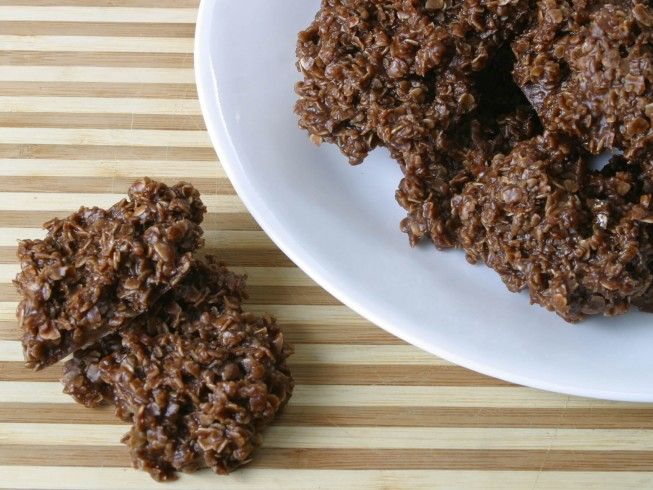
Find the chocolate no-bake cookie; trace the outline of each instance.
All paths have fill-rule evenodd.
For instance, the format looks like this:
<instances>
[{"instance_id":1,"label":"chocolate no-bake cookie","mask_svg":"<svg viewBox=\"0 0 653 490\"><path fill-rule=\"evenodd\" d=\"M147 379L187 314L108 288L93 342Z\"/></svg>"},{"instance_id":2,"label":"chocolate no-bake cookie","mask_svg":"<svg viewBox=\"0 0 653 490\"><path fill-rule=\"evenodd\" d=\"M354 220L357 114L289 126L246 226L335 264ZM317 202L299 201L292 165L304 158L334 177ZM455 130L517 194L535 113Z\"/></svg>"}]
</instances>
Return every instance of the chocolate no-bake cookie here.
<instances>
[{"instance_id":1,"label":"chocolate no-bake cookie","mask_svg":"<svg viewBox=\"0 0 653 490\"><path fill-rule=\"evenodd\" d=\"M300 33L297 48L298 66L304 78L297 84L296 91L300 98L296 105L300 126L308 131L314 142L326 141L336 143L352 164L360 163L371 149L379 145L394 147L396 152L402 152L406 140L437 137L437 131L449 128L477 106L477 98L470 74L481 71L492 58L495 52L523 23L529 13L528 0L457 1L445 0L396 0L391 2L376 0L324 0L313 24Z\"/></svg>"},{"instance_id":2,"label":"chocolate no-bake cookie","mask_svg":"<svg viewBox=\"0 0 653 490\"><path fill-rule=\"evenodd\" d=\"M218 473L226 473L250 461L253 450L260 445L262 429L269 424L291 396L294 384L286 363L290 351L276 322L268 316L258 317L243 311L239 303L245 296L243 277L233 274L209 257L206 262L195 261L189 274L166 295L151 313L137 319L124 329L75 354L65 365L63 382L65 390L86 406L96 406L104 400L114 403L118 417L133 424L123 440L129 448L134 465L149 472L157 480L174 479L176 471L189 471L206 466Z\"/></svg>"},{"instance_id":3,"label":"chocolate no-bake cookie","mask_svg":"<svg viewBox=\"0 0 653 490\"><path fill-rule=\"evenodd\" d=\"M620 149L629 158L641 156L647 159L652 156L653 132L651 121L653 114L653 11L648 2L624 0L548 0L539 2L533 25L512 44L517 60L514 73L517 82L523 89L547 129L569 135L583 143L590 152L598 154L607 149Z\"/></svg>"},{"instance_id":4,"label":"chocolate no-bake cookie","mask_svg":"<svg viewBox=\"0 0 653 490\"><path fill-rule=\"evenodd\" d=\"M542 136L518 144L509 155L496 155L489 170L474 181L467 184L461 194L454 199L454 213L461 221L460 243L471 262L482 261L497 271L512 292L528 289L532 301L554 311L568 321L578 321L589 315L600 313L610 315L624 313L632 303L647 308L653 276L650 266L653 260L653 224L652 185L637 166L618 156L601 170L590 170L589 154L565 138L546 133Z\"/></svg>"},{"instance_id":5,"label":"chocolate no-bake cookie","mask_svg":"<svg viewBox=\"0 0 653 490\"><path fill-rule=\"evenodd\" d=\"M106 210L98 208L83 208L64 219L55 219L45 224L47 235L43 240L22 240L17 248L21 269L15 281L21 297L17 312L23 335L22 339L27 366L40 369L124 326L131 320L147 311L165 293L187 274L191 265L191 253L203 244L201 224L205 210L198 192L189 184L181 183L172 187L144 178L129 189L128 197Z\"/></svg>"}]
</instances>

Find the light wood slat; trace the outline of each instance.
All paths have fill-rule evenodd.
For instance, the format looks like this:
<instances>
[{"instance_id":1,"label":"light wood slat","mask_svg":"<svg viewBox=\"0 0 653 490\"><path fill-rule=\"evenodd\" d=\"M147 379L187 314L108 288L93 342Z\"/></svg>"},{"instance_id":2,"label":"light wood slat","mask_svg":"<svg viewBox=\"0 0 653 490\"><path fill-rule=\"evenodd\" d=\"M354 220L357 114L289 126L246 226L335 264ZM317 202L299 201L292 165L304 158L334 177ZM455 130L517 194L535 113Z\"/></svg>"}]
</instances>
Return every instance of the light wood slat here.
<instances>
[{"instance_id":1,"label":"light wood slat","mask_svg":"<svg viewBox=\"0 0 653 490\"><path fill-rule=\"evenodd\" d=\"M307 274L297 267L279 267L275 268L263 267L230 267L231 270L237 273L247 275L247 284L254 286L318 286ZM2 266L0 266L0 278L2 273Z\"/></svg>"},{"instance_id":2,"label":"light wood slat","mask_svg":"<svg viewBox=\"0 0 653 490\"><path fill-rule=\"evenodd\" d=\"M137 8L150 7L181 8L196 8L199 4L199 0L0 0L0 5L7 5L16 6L20 5L27 6L81 6L104 7L139 7Z\"/></svg>"},{"instance_id":3,"label":"light wood slat","mask_svg":"<svg viewBox=\"0 0 653 490\"><path fill-rule=\"evenodd\" d=\"M22 362L23 358L22 347L19 341L15 340L9 341L3 339L0 343L0 361Z\"/></svg>"},{"instance_id":4,"label":"light wood slat","mask_svg":"<svg viewBox=\"0 0 653 490\"><path fill-rule=\"evenodd\" d=\"M94 36L26 36L4 35L0 34L0 50L5 51L13 50L18 51L39 51L43 52L56 51L84 51L97 53L106 52L169 53L184 53L193 54L193 40L188 38L134 37L123 37L119 38Z\"/></svg>"},{"instance_id":5,"label":"light wood slat","mask_svg":"<svg viewBox=\"0 0 653 490\"><path fill-rule=\"evenodd\" d=\"M383 365L387 364L398 365L443 366L450 366L449 362L427 353L413 346L405 344L389 346L367 345L336 345L314 344L297 345L295 352L291 359L291 363L305 364L367 365ZM21 356L23 351L18 351ZM383 373L379 373L380 378Z\"/></svg>"},{"instance_id":6,"label":"light wood slat","mask_svg":"<svg viewBox=\"0 0 653 490\"><path fill-rule=\"evenodd\" d=\"M508 488L542 490L577 490L581 488L591 488L595 490L639 490L653 486L653 472L557 472L523 471L519 472L501 471L407 470L326 470L252 469L247 471L242 471L227 478L216 476L206 471L188 475L176 482L166 483L167 487L199 490L206 489L214 490L216 485L225 490L250 490L262 488L273 489L302 490L313 487L320 481L323 488L355 488L361 490L375 490L381 488L397 490L412 490L416 488L429 488L435 490L468 490L472 488L482 488L486 490L504 490ZM5 475L6 483L0 480L0 488L46 489L61 490L84 488L90 490L101 490L118 488L140 490L161 488L161 484L153 481L143 473L121 468L94 468L74 467L0 466L0 474Z\"/></svg>"},{"instance_id":7,"label":"light wood slat","mask_svg":"<svg viewBox=\"0 0 653 490\"><path fill-rule=\"evenodd\" d=\"M353 329L359 326L366 326L370 323L365 319L345 306L325 306L303 305L261 305L247 303L247 310L256 314L264 314L268 313L276 317L281 324L286 324L323 325L327 324L336 325L345 325Z\"/></svg>"},{"instance_id":8,"label":"light wood slat","mask_svg":"<svg viewBox=\"0 0 653 490\"><path fill-rule=\"evenodd\" d=\"M117 145L140 146L158 146L165 140L170 146L187 147L212 147L206 131L145 130L99 129L76 129L40 128L36 131L31 128L8 128L0 127L0 144L35 144L58 145Z\"/></svg>"},{"instance_id":9,"label":"light wood slat","mask_svg":"<svg viewBox=\"0 0 653 490\"><path fill-rule=\"evenodd\" d=\"M13 264L0 264L0 283L9 283L13 280L16 275L20 270L20 266L17 262Z\"/></svg>"},{"instance_id":10,"label":"light wood slat","mask_svg":"<svg viewBox=\"0 0 653 490\"><path fill-rule=\"evenodd\" d=\"M0 159L0 176L41 177L45 176L86 177L100 178L117 176L137 179L146 175L158 178L171 180L201 178L225 178L226 174L218 161L193 161L171 160L150 161L126 160L114 160L110 158L100 160L61 160L43 159L39 160L21 159Z\"/></svg>"},{"instance_id":11,"label":"light wood slat","mask_svg":"<svg viewBox=\"0 0 653 490\"><path fill-rule=\"evenodd\" d=\"M16 307L19 303L16 301L0 301L0 321L7 322L16 321Z\"/></svg>"},{"instance_id":12,"label":"light wood slat","mask_svg":"<svg viewBox=\"0 0 653 490\"><path fill-rule=\"evenodd\" d=\"M438 428L320 427L286 427L272 426L266 430L262 447L301 448L321 448L344 449L349 448L382 449L438 449L531 450L545 447L550 450L587 451L615 450L620 451L653 451L653 431L621 429L617 430L593 429L549 429ZM0 423L0 445L26 445L33 444L63 446L121 446L120 438L126 432L123 426L110 425L46 424L40 423L18 424Z\"/></svg>"},{"instance_id":13,"label":"light wood slat","mask_svg":"<svg viewBox=\"0 0 653 490\"><path fill-rule=\"evenodd\" d=\"M127 196L123 194L97 194L35 193L3 192L0 196L0 210L6 210L19 211L23 210L32 211L76 211L81 206L90 206L109 207ZM202 199L209 211L215 213L224 212L229 213L246 211L245 207L237 196L229 195L218 195L204 194Z\"/></svg>"},{"instance_id":14,"label":"light wood slat","mask_svg":"<svg viewBox=\"0 0 653 490\"><path fill-rule=\"evenodd\" d=\"M571 397L520 387L400 386L311 385L298 385L293 395L292 404L296 406L324 407L471 407L488 409L493 408L522 408L526 406L536 406L542 408L616 408L624 406L628 408L650 408L649 404L623 404L616 402ZM75 403L72 399L61 392L61 384L54 382L24 382L2 381L0 385L0 392L3 403L27 403L58 404ZM397 417L401 416L399 411Z\"/></svg>"},{"instance_id":15,"label":"light wood slat","mask_svg":"<svg viewBox=\"0 0 653 490\"><path fill-rule=\"evenodd\" d=\"M194 23L197 13L196 8L139 8L117 7L108 8L98 7L77 7L55 6L42 7L22 6L0 6L0 19L7 21L28 21L32 22L43 21L108 22L123 22L127 23L136 22L171 23Z\"/></svg>"},{"instance_id":16,"label":"light wood slat","mask_svg":"<svg viewBox=\"0 0 653 490\"><path fill-rule=\"evenodd\" d=\"M451 363L406 344L389 346L369 345L339 345L317 344L303 344L295 346L295 352L290 359L291 364L323 364L346 365L384 365L388 364L397 365L439 366L451 366ZM0 361L15 361L22 362L23 358L21 343L17 341L0 341Z\"/></svg>"},{"instance_id":17,"label":"light wood slat","mask_svg":"<svg viewBox=\"0 0 653 490\"><path fill-rule=\"evenodd\" d=\"M69 113L127 113L157 115L201 115L201 109L198 102L192 99L158 99L124 98L67 97L50 97L26 96L22 97L14 96L0 96L0 110L4 112L41 113L46 112Z\"/></svg>"},{"instance_id":18,"label":"light wood slat","mask_svg":"<svg viewBox=\"0 0 653 490\"><path fill-rule=\"evenodd\" d=\"M101 83L112 79L112 84L127 83L133 83L146 84L150 83L159 84L192 84L194 80L194 74L192 69L184 68L139 68L127 67L117 70L111 67L37 66L0 66L0 82L96 82Z\"/></svg>"}]
</instances>

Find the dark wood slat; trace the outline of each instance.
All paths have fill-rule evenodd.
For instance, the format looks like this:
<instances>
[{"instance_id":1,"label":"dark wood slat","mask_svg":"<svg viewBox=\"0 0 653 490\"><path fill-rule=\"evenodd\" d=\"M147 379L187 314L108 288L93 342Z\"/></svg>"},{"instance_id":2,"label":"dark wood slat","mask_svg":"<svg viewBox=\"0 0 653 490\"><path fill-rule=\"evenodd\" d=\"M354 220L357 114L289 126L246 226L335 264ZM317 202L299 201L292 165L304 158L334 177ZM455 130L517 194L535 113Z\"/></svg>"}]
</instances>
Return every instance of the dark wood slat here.
<instances>
[{"instance_id":1,"label":"dark wood slat","mask_svg":"<svg viewBox=\"0 0 653 490\"><path fill-rule=\"evenodd\" d=\"M266 447L258 449L249 468L309 470L314 469L336 469L361 470L382 468L388 470L492 470L515 471L653 471L653 451L565 451L529 450L462 450L440 449L295 449ZM46 446L16 445L0 447L0 464L7 465L114 467L131 467L127 448L120 446ZM216 486L220 482L216 476Z\"/></svg>"},{"instance_id":2,"label":"dark wood slat","mask_svg":"<svg viewBox=\"0 0 653 490\"><path fill-rule=\"evenodd\" d=\"M36 176L32 177L15 176L3 176L0 180L0 192L17 192L48 193L54 190L58 193L75 193L79 192L107 194L114 193L126 193L129 188L137 179L132 177L109 176L105 177ZM193 178L192 183L200 192L206 195L236 195L235 191L228 178ZM170 179L165 179L166 182L172 183Z\"/></svg>"},{"instance_id":3,"label":"dark wood slat","mask_svg":"<svg viewBox=\"0 0 653 490\"><path fill-rule=\"evenodd\" d=\"M297 406L292 401L284 409L276 423L280 425L293 426L435 427L504 428L546 428L550 427L588 429L653 429L653 406L649 409L620 407L616 408L571 408L563 409L527 407L521 408L428 407L331 407ZM72 420L79 424L125 424L114 416L112 406L90 409L78 404L48 404L4 403L0 402L0 420L9 423L68 423Z\"/></svg>"},{"instance_id":4,"label":"dark wood slat","mask_svg":"<svg viewBox=\"0 0 653 490\"><path fill-rule=\"evenodd\" d=\"M18 145L0 144L0 158L18 158L87 160L98 159L111 159L128 160L132 159L151 160L186 160L213 161L217 158L213 148L203 147L169 147L165 146L151 147L144 147L92 145L52 145L24 144Z\"/></svg>"},{"instance_id":5,"label":"dark wood slat","mask_svg":"<svg viewBox=\"0 0 653 490\"><path fill-rule=\"evenodd\" d=\"M132 37L158 37L181 38L194 38L195 24L179 23L154 23L136 22L132 23L116 22L88 22L66 21L41 21L37 22L23 21L0 21L0 32L6 35L26 35L30 36L43 35L74 36ZM32 0L21 0L28 3Z\"/></svg>"},{"instance_id":6,"label":"dark wood slat","mask_svg":"<svg viewBox=\"0 0 653 490\"><path fill-rule=\"evenodd\" d=\"M16 82L0 81L0 93L4 96L17 96L98 97L114 98L119 97L160 98L197 99L196 88L194 84L178 84L154 83L148 84L128 83L92 82L52 82L24 81Z\"/></svg>"},{"instance_id":7,"label":"dark wood slat","mask_svg":"<svg viewBox=\"0 0 653 490\"><path fill-rule=\"evenodd\" d=\"M290 360L293 376L298 384L323 385L384 385L407 386L512 386L509 383L482 375L457 366L432 366L386 365L369 366L363 365L304 364L292 364L292 356ZM0 381L23 381L27 382L40 381L58 381L61 375L59 369L48 369L36 372L26 369L22 362L0 362Z\"/></svg>"}]
</instances>

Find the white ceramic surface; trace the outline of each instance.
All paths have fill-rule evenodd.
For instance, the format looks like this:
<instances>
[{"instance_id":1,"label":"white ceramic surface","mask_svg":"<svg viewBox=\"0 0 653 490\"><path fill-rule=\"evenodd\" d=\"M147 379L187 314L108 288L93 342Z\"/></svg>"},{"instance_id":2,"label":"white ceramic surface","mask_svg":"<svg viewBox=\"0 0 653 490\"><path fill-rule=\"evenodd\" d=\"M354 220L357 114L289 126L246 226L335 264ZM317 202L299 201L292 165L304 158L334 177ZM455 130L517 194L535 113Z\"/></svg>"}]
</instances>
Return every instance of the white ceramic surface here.
<instances>
[{"instance_id":1,"label":"white ceramic surface","mask_svg":"<svg viewBox=\"0 0 653 490\"><path fill-rule=\"evenodd\" d=\"M570 326L551 313L530 304L525 294L509 294L495 273L485 267L468 265L460 252L441 253L428 246L411 249L397 225L404 214L394 200L394 190L401 176L398 168L383 151L377 151L361 166L351 167L333 146L314 147L298 128L293 111L293 84L298 78L294 65L295 34L310 22L319 5L319 0L246 0L202 0L198 20L195 50L195 66L199 95L206 124L221 161L243 202L267 234L293 261L335 297L382 328L419 347L467 368L520 384L563 393L618 400L653 402L653 317L636 312L617 319L602 318Z\"/></svg>"}]
</instances>

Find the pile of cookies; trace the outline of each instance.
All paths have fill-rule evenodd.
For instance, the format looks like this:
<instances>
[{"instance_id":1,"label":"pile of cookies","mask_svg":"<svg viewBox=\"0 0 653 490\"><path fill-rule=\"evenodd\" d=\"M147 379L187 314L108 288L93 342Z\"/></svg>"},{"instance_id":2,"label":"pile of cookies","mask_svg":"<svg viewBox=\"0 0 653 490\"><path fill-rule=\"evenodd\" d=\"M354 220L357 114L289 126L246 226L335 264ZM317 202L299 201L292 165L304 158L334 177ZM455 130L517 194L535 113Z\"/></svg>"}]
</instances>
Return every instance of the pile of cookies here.
<instances>
[{"instance_id":1,"label":"pile of cookies","mask_svg":"<svg viewBox=\"0 0 653 490\"><path fill-rule=\"evenodd\" d=\"M273 317L258 317L244 311L240 303L246 298L245 277L230 272L213 257L200 258L196 254L203 244L201 224L206 210L196 189L184 182L171 187L145 178L131 186L127 197L108 209L84 208L64 219L55 219L45 224L47 235L43 240L23 240L17 248L22 270L14 280L21 296L18 312L27 366L41 370L73 354L64 364L63 389L89 408L108 402L115 405L116 415L132 425L123 440L129 448L134 466L148 471L157 480L175 479L176 471L190 471L207 466L222 475L250 461L254 449L261 444L261 433L290 398L294 384L285 359L292 353Z\"/></svg>"},{"instance_id":2,"label":"pile of cookies","mask_svg":"<svg viewBox=\"0 0 653 490\"><path fill-rule=\"evenodd\" d=\"M428 237L439 249L462 248L471 263L483 262L498 272L511 291L529 290L531 300L573 323L596 314L613 315L624 313L633 305L647 311L653 307L653 167L650 162L653 145L653 9L643 0L323 0L314 22L298 35L297 66L304 78L295 86L299 99L295 107L300 126L308 131L313 142L336 143L352 164L359 164L374 147L385 146L404 172L395 197L408 214L400 225L413 245ZM595 169L596 156L608 154L609 164Z\"/></svg>"}]
</instances>

